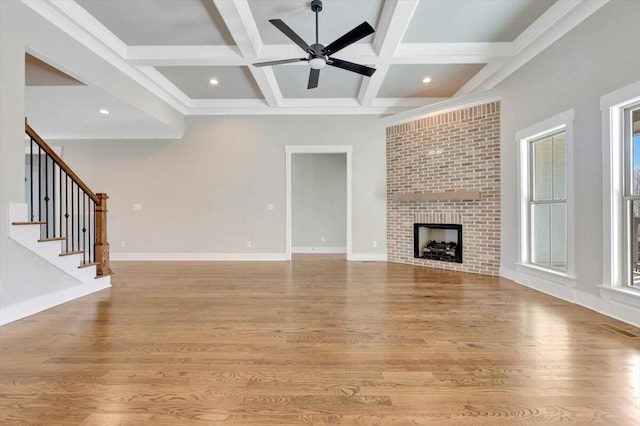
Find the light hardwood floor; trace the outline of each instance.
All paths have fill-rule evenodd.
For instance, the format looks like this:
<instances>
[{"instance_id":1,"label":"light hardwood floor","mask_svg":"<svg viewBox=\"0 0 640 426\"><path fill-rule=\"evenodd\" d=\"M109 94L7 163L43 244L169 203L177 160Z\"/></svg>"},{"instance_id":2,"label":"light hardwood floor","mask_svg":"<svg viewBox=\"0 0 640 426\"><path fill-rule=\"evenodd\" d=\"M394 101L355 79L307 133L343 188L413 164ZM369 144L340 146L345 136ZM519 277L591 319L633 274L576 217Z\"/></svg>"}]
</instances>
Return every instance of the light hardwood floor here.
<instances>
[{"instance_id":1,"label":"light hardwood floor","mask_svg":"<svg viewBox=\"0 0 640 426\"><path fill-rule=\"evenodd\" d=\"M113 288L58 307L0 328L0 425L219 425L230 424L267 425L330 424L359 425L640 425L640 338L626 337L603 326L607 324L637 335L640 330L592 312L522 287L504 279L386 263L347 262L334 256L298 256L291 262L165 262L114 262Z\"/></svg>"}]
</instances>

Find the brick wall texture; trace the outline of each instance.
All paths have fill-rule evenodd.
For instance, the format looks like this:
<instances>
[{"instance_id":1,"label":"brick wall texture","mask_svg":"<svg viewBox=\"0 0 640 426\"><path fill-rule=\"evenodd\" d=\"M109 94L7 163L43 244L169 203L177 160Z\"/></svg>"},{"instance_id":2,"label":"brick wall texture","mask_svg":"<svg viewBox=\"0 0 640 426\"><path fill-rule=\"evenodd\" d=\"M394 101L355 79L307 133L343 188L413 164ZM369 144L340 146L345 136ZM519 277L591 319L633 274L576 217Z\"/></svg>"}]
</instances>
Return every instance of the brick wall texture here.
<instances>
[{"instance_id":1,"label":"brick wall texture","mask_svg":"<svg viewBox=\"0 0 640 426\"><path fill-rule=\"evenodd\" d=\"M500 262L500 202L500 104L496 102L447 113L389 127L386 132L387 168L387 248L389 261L394 262L491 275L498 275ZM463 264L414 258L413 223L450 223L463 225ZM443 192L480 190L482 199L463 201L437 201L401 202L393 201L393 194L401 193Z\"/></svg>"}]
</instances>

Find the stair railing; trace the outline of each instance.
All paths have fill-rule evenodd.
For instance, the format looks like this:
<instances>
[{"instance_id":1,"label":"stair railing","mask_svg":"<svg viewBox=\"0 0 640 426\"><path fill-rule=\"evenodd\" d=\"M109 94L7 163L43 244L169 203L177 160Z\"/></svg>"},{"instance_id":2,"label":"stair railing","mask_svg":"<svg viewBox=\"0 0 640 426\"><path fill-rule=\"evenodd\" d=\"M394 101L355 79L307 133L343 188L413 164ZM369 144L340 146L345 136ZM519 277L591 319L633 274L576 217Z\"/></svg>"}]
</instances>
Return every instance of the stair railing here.
<instances>
[{"instance_id":1,"label":"stair railing","mask_svg":"<svg viewBox=\"0 0 640 426\"><path fill-rule=\"evenodd\" d=\"M25 196L28 207L29 221L41 223L41 241L61 240L63 249L63 254L82 254L82 267L95 264L98 276L110 275L109 248L107 237L107 193L94 193L44 140L25 122L25 130L27 142L25 167Z\"/></svg>"}]
</instances>

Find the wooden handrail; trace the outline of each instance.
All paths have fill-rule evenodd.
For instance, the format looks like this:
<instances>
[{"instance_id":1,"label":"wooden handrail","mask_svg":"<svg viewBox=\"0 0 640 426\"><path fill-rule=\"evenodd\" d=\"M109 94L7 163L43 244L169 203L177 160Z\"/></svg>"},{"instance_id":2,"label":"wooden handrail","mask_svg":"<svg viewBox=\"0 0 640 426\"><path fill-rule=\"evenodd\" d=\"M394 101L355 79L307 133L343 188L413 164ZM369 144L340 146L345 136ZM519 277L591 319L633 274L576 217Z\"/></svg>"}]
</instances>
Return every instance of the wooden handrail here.
<instances>
[{"instance_id":1,"label":"wooden handrail","mask_svg":"<svg viewBox=\"0 0 640 426\"><path fill-rule=\"evenodd\" d=\"M102 200L92 191L89 188L77 175L47 143L25 122L25 132L32 140L36 142L38 146L50 156L53 160L76 184L99 206Z\"/></svg>"}]
</instances>

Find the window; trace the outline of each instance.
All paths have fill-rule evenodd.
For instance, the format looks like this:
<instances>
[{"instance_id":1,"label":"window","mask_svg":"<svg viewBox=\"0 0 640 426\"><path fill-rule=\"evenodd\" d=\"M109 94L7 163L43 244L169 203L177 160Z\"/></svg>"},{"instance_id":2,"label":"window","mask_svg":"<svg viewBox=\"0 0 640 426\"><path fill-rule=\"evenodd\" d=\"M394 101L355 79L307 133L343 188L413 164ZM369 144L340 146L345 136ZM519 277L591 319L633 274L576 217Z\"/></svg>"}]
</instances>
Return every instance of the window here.
<instances>
[{"instance_id":1,"label":"window","mask_svg":"<svg viewBox=\"0 0 640 426\"><path fill-rule=\"evenodd\" d=\"M572 219L571 151L573 109L539 123L517 133L520 151L520 218L519 222L520 234L520 264L556 276L560 275L568 279L573 279L573 237Z\"/></svg>"},{"instance_id":2,"label":"window","mask_svg":"<svg viewBox=\"0 0 640 426\"><path fill-rule=\"evenodd\" d=\"M624 227L622 227L624 247L624 270L622 277L626 286L640 288L640 200L640 102L622 109L622 138L624 145L624 169L622 207Z\"/></svg>"},{"instance_id":3,"label":"window","mask_svg":"<svg viewBox=\"0 0 640 426\"><path fill-rule=\"evenodd\" d=\"M530 187L528 207L529 213L529 250L530 256L529 263L543 267L563 271L567 271L567 208L566 165L566 130L561 130L529 141L529 183Z\"/></svg>"}]
</instances>

